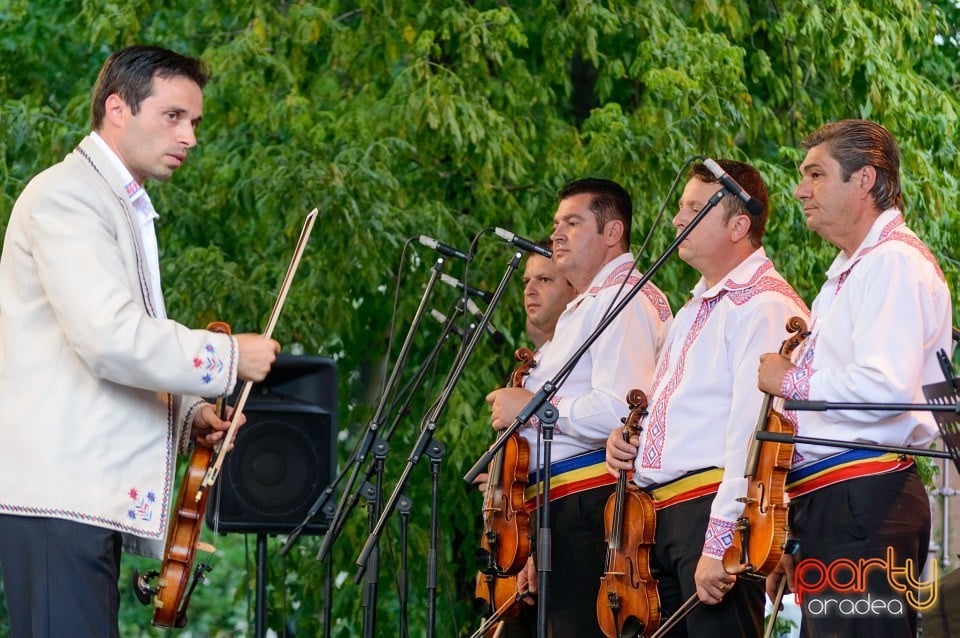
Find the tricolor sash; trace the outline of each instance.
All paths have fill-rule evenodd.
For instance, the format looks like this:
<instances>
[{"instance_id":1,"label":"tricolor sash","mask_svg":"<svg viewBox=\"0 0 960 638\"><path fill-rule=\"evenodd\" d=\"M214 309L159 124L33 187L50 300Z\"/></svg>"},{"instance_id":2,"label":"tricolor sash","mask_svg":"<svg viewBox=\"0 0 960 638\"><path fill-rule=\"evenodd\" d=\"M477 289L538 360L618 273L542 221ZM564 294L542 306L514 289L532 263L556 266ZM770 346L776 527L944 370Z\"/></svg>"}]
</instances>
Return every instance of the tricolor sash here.
<instances>
[{"instance_id":1,"label":"tricolor sash","mask_svg":"<svg viewBox=\"0 0 960 638\"><path fill-rule=\"evenodd\" d=\"M850 449L851 450L833 455L789 472L787 478L786 491L791 498L803 495L824 487L855 478L898 471L909 468L914 462L912 458L901 454L871 450Z\"/></svg>"}]
</instances>

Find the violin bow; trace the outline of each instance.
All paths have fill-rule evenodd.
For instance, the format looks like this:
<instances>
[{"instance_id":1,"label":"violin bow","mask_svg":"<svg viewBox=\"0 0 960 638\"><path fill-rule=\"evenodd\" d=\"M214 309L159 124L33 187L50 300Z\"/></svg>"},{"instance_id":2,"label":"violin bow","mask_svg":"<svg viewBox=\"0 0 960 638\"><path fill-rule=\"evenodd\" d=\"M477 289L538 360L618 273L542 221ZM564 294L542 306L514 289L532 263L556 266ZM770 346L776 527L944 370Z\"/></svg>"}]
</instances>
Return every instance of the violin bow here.
<instances>
[{"instance_id":1,"label":"violin bow","mask_svg":"<svg viewBox=\"0 0 960 638\"><path fill-rule=\"evenodd\" d=\"M785 575L781 578L775 598L772 602L772 609L764 635L764 638L772 638L776 623L776 622L781 606L781 602L784 595L787 579Z\"/></svg>"},{"instance_id":2,"label":"violin bow","mask_svg":"<svg viewBox=\"0 0 960 638\"><path fill-rule=\"evenodd\" d=\"M660 638L672 629L685 617L696 608L700 601L696 593L688 598L658 629L650 638Z\"/></svg>"},{"instance_id":3,"label":"violin bow","mask_svg":"<svg viewBox=\"0 0 960 638\"><path fill-rule=\"evenodd\" d=\"M306 217L290 263L265 329L263 335L267 337L271 337L305 249L318 214L318 209L314 208ZM217 457L214 463L208 470L195 496L195 500L199 501L203 490L213 485L220 473L226 453L229 449L239 426L239 421L253 385L254 381L246 381L242 387L240 394L236 403L230 425L220 445Z\"/></svg>"},{"instance_id":4,"label":"violin bow","mask_svg":"<svg viewBox=\"0 0 960 638\"><path fill-rule=\"evenodd\" d=\"M490 617L485 620L477 630L472 634L470 638L479 638L485 635L508 611L512 606L522 599L523 596L529 593L528 589L521 591L518 589L513 599L505 601ZM498 628L496 635L499 635L500 629Z\"/></svg>"}]
</instances>

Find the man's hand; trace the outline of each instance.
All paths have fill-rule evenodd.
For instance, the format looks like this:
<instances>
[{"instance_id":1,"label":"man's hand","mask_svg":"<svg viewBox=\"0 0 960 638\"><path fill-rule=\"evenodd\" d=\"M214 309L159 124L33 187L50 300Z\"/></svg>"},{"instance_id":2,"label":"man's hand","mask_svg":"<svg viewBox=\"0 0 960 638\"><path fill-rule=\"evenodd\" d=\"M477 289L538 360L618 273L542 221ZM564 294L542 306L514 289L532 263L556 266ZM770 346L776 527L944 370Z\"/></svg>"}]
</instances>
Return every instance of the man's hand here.
<instances>
[{"instance_id":1,"label":"man's hand","mask_svg":"<svg viewBox=\"0 0 960 638\"><path fill-rule=\"evenodd\" d=\"M473 484L477 485L480 492L485 493L488 487L489 475L486 471L482 473L478 474Z\"/></svg>"},{"instance_id":2,"label":"man's hand","mask_svg":"<svg viewBox=\"0 0 960 638\"><path fill-rule=\"evenodd\" d=\"M734 585L736 581L736 576L727 574L723 567L721 560L701 555L695 573L696 592L701 602L710 605L719 604L723 597Z\"/></svg>"},{"instance_id":3,"label":"man's hand","mask_svg":"<svg viewBox=\"0 0 960 638\"><path fill-rule=\"evenodd\" d=\"M794 558L792 554L783 554L779 563L766 578L766 592L771 601L776 600L777 591L781 581L786 579L785 588L785 593L793 592L794 574Z\"/></svg>"},{"instance_id":4,"label":"man's hand","mask_svg":"<svg viewBox=\"0 0 960 638\"><path fill-rule=\"evenodd\" d=\"M533 397L533 393L523 388L501 388L490 392L486 397L486 401L491 405L491 423L494 429L501 430L508 428L515 420L518 414Z\"/></svg>"},{"instance_id":5,"label":"man's hand","mask_svg":"<svg viewBox=\"0 0 960 638\"><path fill-rule=\"evenodd\" d=\"M634 465L634 460L638 454L639 437L636 435L631 436L629 442L624 440L622 430L618 428L612 431L608 437L606 445L606 470L612 475L619 478L619 471L628 471L632 469Z\"/></svg>"},{"instance_id":6,"label":"man's hand","mask_svg":"<svg viewBox=\"0 0 960 638\"><path fill-rule=\"evenodd\" d=\"M533 555L530 555L524 568L519 571L517 575L517 590L522 593L521 600L528 605L532 605L536 604L536 595L538 588L538 575Z\"/></svg>"},{"instance_id":7,"label":"man's hand","mask_svg":"<svg viewBox=\"0 0 960 638\"><path fill-rule=\"evenodd\" d=\"M191 433L194 439L200 444L212 447L222 440L230 426L232 415L234 411L232 407L227 407L227 420L221 420L216 412L215 406L211 404L204 404L195 414ZM246 416L241 414L238 425L242 425L246 420Z\"/></svg>"},{"instance_id":8,"label":"man's hand","mask_svg":"<svg viewBox=\"0 0 960 638\"><path fill-rule=\"evenodd\" d=\"M238 376L241 380L258 382L263 380L269 372L281 348L279 342L259 334L247 333L233 335L238 345Z\"/></svg>"},{"instance_id":9,"label":"man's hand","mask_svg":"<svg viewBox=\"0 0 960 638\"><path fill-rule=\"evenodd\" d=\"M791 369L795 367L791 361L786 357L777 353L769 353L761 355L758 373L758 386L761 391L776 396L781 396L781 389L783 380L785 376Z\"/></svg>"}]
</instances>

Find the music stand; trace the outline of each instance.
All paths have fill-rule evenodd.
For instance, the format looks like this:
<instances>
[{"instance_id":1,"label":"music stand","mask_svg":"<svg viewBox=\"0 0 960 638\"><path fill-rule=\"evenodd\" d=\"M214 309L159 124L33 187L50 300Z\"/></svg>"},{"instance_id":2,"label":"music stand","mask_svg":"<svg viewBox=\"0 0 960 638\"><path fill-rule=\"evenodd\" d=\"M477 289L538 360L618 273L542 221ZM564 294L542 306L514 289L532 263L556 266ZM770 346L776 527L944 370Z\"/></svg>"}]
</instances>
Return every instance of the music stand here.
<instances>
[{"instance_id":1,"label":"music stand","mask_svg":"<svg viewBox=\"0 0 960 638\"><path fill-rule=\"evenodd\" d=\"M960 474L960 414L956 411L934 411L933 413L945 448ZM954 406L960 403L960 390L956 379L951 378L950 380L933 384L924 385L922 389L928 404L940 406Z\"/></svg>"}]
</instances>

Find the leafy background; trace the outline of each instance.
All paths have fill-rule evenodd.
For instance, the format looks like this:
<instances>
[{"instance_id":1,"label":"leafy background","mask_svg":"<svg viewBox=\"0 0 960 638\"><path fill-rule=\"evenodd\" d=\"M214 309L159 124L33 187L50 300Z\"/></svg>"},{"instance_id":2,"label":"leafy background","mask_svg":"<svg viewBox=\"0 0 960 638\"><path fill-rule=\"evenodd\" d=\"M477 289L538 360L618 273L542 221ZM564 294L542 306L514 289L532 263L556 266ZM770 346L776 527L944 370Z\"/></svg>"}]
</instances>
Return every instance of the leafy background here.
<instances>
[{"instance_id":1,"label":"leafy background","mask_svg":"<svg viewBox=\"0 0 960 638\"><path fill-rule=\"evenodd\" d=\"M677 198L666 200L667 219L655 219L678 169L694 153L751 161L762 170L773 196L766 248L803 297L810 302L835 251L806 230L793 194L801 152L799 141L823 122L849 117L869 117L887 126L901 143L908 221L937 255L954 292L958 281L958 44L959 11L955 0L803 0L467 1L73 0L1 0L0 5L0 229L29 177L64 156L88 130L89 90L108 52L132 43L155 43L205 58L216 77L207 88L200 146L171 181L150 187L160 218L161 265L168 313L189 326L223 318L239 331L262 329L306 211L319 207L320 220L275 334L283 343L335 358L339 369L340 465L368 424L390 365L387 348L391 333L403 339L436 255L417 245L404 252L407 239L423 233L465 250L480 230L499 225L531 239L548 234L558 188L570 179L591 174L620 180L635 197L634 250L652 234L640 266L652 263L674 236L668 222ZM437 436L448 447L441 471L437 633L456 636L471 632L477 621L470 608L480 496L459 480L491 439L482 396L503 383L513 346L524 344L519 286L515 279L493 317L511 347L480 343L438 423ZM283 539L269 538L269 627L302 635L319 634L326 568L334 568L333 636L361 634L360 588L353 583L354 562L366 537L367 519L359 511L350 518L327 566L313 560L320 539L303 537L283 562L275 551ZM216 571L194 598L191 626L183 635L242 635L252 625L253 538L223 536ZM414 636L426 627L425 564L431 483L425 460L410 474L409 625ZM392 488L454 354L447 347L391 442L384 484ZM383 540L377 632L392 633L399 625L397 519L393 517ZM471 284L493 290L503 276L511 249L484 234L467 275ZM653 279L678 308L697 276L673 258ZM125 590L122 621L124 636L160 634ZM411 358L421 361L438 336L439 324L422 325ZM438 289L433 303L446 313L456 293ZM463 278L463 264L447 263L444 270ZM150 563L125 558L125 570Z\"/></svg>"}]
</instances>

